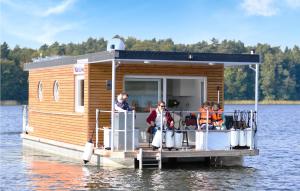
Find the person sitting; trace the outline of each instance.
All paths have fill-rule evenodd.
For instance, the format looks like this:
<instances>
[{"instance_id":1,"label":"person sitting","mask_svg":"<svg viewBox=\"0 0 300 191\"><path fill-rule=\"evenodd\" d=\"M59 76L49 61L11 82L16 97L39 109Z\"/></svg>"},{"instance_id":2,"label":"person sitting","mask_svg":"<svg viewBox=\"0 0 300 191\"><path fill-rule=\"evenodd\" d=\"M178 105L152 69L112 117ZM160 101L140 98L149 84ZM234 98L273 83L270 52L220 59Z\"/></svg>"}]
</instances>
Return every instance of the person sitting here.
<instances>
[{"instance_id":1,"label":"person sitting","mask_svg":"<svg viewBox=\"0 0 300 191\"><path fill-rule=\"evenodd\" d=\"M223 124L223 109L221 109L219 104L214 104L212 108L213 112L212 110L211 120L212 119L213 126L217 129L221 129L221 128Z\"/></svg>"},{"instance_id":2,"label":"person sitting","mask_svg":"<svg viewBox=\"0 0 300 191\"><path fill-rule=\"evenodd\" d=\"M121 112L128 111L132 111L132 109L129 105L127 101L128 99L128 94L126 93L122 93L118 95L117 98L115 105L115 110Z\"/></svg>"},{"instance_id":3,"label":"person sitting","mask_svg":"<svg viewBox=\"0 0 300 191\"><path fill-rule=\"evenodd\" d=\"M115 103L115 110L117 111L121 111L119 112L125 111L123 108L123 98L122 94L119 94L117 97L117 99Z\"/></svg>"},{"instance_id":4,"label":"person sitting","mask_svg":"<svg viewBox=\"0 0 300 191\"><path fill-rule=\"evenodd\" d=\"M150 115L148 116L146 120L148 127L148 128L147 132L153 135L155 135L156 131L160 129L164 129L164 124L166 124L167 128L172 129L174 128L174 121L170 114L166 109L165 102L161 101L159 101L156 109L151 111ZM163 119L161 119L164 111L165 111L165 115ZM161 123L162 121L163 123L163 124Z\"/></svg>"},{"instance_id":5,"label":"person sitting","mask_svg":"<svg viewBox=\"0 0 300 191\"><path fill-rule=\"evenodd\" d=\"M211 111L209 102L205 102L205 104L204 102L199 110L200 114L199 125L201 129L206 129L206 125L208 124L208 129L212 129L213 127L213 125L211 123ZM208 110L208 114L207 112Z\"/></svg>"},{"instance_id":6,"label":"person sitting","mask_svg":"<svg viewBox=\"0 0 300 191\"><path fill-rule=\"evenodd\" d=\"M129 104L128 101L128 94L124 92L122 94L123 102L122 109L129 111L132 111L132 109Z\"/></svg>"}]
</instances>

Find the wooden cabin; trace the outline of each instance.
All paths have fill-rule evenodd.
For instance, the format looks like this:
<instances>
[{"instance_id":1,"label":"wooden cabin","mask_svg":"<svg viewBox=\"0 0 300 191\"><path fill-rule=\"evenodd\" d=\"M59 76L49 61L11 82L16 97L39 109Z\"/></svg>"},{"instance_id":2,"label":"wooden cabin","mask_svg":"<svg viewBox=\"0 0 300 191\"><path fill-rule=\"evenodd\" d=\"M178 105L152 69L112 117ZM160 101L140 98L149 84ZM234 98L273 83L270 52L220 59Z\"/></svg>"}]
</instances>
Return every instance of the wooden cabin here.
<instances>
[{"instance_id":1,"label":"wooden cabin","mask_svg":"<svg viewBox=\"0 0 300 191\"><path fill-rule=\"evenodd\" d=\"M41 59L25 65L24 69L29 72L29 80L28 126L26 140L45 140L58 145L62 144L74 146L83 146L92 135L96 125L96 109L111 111L117 94L126 91L129 95L129 104L134 106L136 114L136 126L142 131L146 130L145 119L149 113L149 109L155 107L158 100L164 100L170 110L197 111L200 105L205 101L219 102L223 107L224 101L224 67L228 66L258 64L260 55L250 54L191 53L187 52L136 51L120 50L113 50L77 56L64 56L55 58ZM98 120L102 127L111 127L111 115L103 112ZM103 144L103 130L98 133L99 146ZM174 100L179 101L179 105L174 107L170 104Z\"/></svg>"}]
</instances>

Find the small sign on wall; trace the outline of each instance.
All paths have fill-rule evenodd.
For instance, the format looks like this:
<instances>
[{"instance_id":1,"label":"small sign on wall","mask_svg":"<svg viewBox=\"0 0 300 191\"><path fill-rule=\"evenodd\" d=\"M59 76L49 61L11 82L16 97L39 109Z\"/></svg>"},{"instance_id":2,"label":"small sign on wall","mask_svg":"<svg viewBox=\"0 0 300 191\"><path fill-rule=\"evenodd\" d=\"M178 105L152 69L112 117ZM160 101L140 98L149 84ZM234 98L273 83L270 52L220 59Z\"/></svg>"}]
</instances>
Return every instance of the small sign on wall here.
<instances>
[{"instance_id":1,"label":"small sign on wall","mask_svg":"<svg viewBox=\"0 0 300 191\"><path fill-rule=\"evenodd\" d=\"M112 88L112 81L110 80L106 80L106 90L111 90Z\"/></svg>"},{"instance_id":2,"label":"small sign on wall","mask_svg":"<svg viewBox=\"0 0 300 191\"><path fill-rule=\"evenodd\" d=\"M74 65L74 74L84 74L84 64L88 63L88 59L81 59L76 61L78 62L75 64Z\"/></svg>"}]
</instances>

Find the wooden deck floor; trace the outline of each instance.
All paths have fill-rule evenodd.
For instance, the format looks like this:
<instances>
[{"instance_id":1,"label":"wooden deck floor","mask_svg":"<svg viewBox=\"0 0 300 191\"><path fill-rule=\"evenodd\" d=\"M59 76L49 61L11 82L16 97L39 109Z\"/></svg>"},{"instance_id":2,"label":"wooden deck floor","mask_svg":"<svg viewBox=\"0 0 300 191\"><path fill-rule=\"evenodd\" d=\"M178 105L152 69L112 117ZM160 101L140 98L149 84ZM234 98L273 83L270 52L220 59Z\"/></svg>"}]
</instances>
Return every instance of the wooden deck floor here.
<instances>
[{"instance_id":1,"label":"wooden deck floor","mask_svg":"<svg viewBox=\"0 0 300 191\"><path fill-rule=\"evenodd\" d=\"M259 150L257 149L242 149L220 150L204 150L198 151L193 148L194 147L191 147L187 148L178 149L178 150L173 149L170 151L166 148L164 148L161 153L162 157L163 158L192 158L199 157L197 158L206 157L214 157L231 156L235 157L240 156L254 156L259 154ZM139 152L139 150L131 151L123 152L125 151L115 151L113 152L109 150L99 149L95 149L94 153L104 157L121 158L137 158L137 156ZM150 148L147 146L143 145L141 148L143 149L143 158L147 158L156 157L159 153L160 155L160 151L159 149L154 151Z\"/></svg>"}]
</instances>

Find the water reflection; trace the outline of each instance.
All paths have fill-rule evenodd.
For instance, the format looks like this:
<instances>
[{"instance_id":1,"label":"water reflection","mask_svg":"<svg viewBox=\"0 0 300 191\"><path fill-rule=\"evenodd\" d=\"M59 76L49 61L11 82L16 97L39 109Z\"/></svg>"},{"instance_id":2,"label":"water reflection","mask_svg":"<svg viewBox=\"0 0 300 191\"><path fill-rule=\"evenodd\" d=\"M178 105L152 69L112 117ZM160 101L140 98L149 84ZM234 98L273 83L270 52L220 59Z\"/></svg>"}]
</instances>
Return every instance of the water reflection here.
<instances>
[{"instance_id":1,"label":"water reflection","mask_svg":"<svg viewBox=\"0 0 300 191\"><path fill-rule=\"evenodd\" d=\"M204 190L233 190L235 189L239 190L252 188L252 189L256 187L256 180L258 175L256 169L244 167L234 168L199 168L194 170L186 169L162 169L164 170L146 169L141 170L135 169L121 169L117 170L111 169L97 169L93 167L88 167L90 175L86 179L86 185L88 185L92 188L105 188L127 190Z\"/></svg>"},{"instance_id":2,"label":"water reflection","mask_svg":"<svg viewBox=\"0 0 300 191\"><path fill-rule=\"evenodd\" d=\"M24 147L22 157L25 164L27 179L25 190L101 190L150 190L221 190L244 189L255 188L256 180L259 175L259 171L257 171L253 168L244 167L226 168L212 168L195 167L194 165L183 168L173 168L160 170L156 169L146 169L142 170L134 169L121 169L101 168L93 166L83 166L77 161L72 161L71 159L65 158Z\"/></svg>"},{"instance_id":3,"label":"water reflection","mask_svg":"<svg viewBox=\"0 0 300 191\"><path fill-rule=\"evenodd\" d=\"M224 168L204 167L199 166L195 168L195 164L181 168L172 168L160 170L156 169L145 169L141 170L135 169L121 169L101 168L93 166L84 166L79 162L66 158L35 150L23 147L23 163L25 164L27 177L26 190L84 190L146 190L225 190L255 188L256 183L256 179L259 175L259 171L257 171L253 168L243 167Z\"/></svg>"},{"instance_id":4,"label":"water reflection","mask_svg":"<svg viewBox=\"0 0 300 191\"><path fill-rule=\"evenodd\" d=\"M39 190L49 190L54 189L60 190L77 189L83 186L82 182L83 172L81 167L76 165L64 164L59 163L51 161L52 162L46 161L33 161L29 164L29 168L28 170L30 179L31 179L32 188L35 188Z\"/></svg>"}]
</instances>

